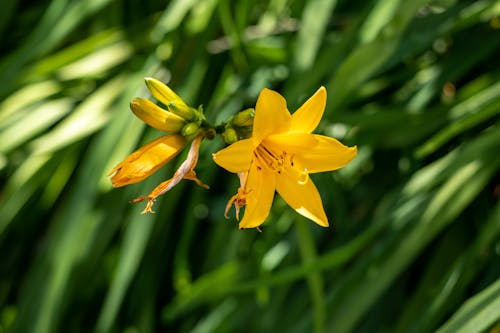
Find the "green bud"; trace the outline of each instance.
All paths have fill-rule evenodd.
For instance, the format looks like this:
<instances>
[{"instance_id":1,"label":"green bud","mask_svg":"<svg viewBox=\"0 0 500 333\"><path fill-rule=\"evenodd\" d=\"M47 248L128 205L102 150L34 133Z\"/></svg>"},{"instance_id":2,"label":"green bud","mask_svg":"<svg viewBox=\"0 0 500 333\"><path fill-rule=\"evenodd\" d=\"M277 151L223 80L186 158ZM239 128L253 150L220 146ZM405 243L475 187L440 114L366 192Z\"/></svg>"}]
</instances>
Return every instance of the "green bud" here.
<instances>
[{"instance_id":1,"label":"green bud","mask_svg":"<svg viewBox=\"0 0 500 333\"><path fill-rule=\"evenodd\" d=\"M166 105L169 111L183 118L188 121L193 121L196 117L196 110L192 108L185 105L180 105L174 102L171 102Z\"/></svg>"},{"instance_id":2,"label":"green bud","mask_svg":"<svg viewBox=\"0 0 500 333\"><path fill-rule=\"evenodd\" d=\"M253 108L249 108L242 111L236 114L231 121L232 125L236 126L237 127L241 127L252 126L255 113L255 111Z\"/></svg>"},{"instance_id":3,"label":"green bud","mask_svg":"<svg viewBox=\"0 0 500 333\"><path fill-rule=\"evenodd\" d=\"M238 141L238 137L237 133L235 129L231 127L227 127L223 133L222 132L222 136L224 140L227 144L231 144Z\"/></svg>"},{"instance_id":4,"label":"green bud","mask_svg":"<svg viewBox=\"0 0 500 333\"><path fill-rule=\"evenodd\" d=\"M192 138L196 137L199 133L200 132L200 128L198 124L193 122L186 124L182 129L181 133L184 137L188 138Z\"/></svg>"}]
</instances>

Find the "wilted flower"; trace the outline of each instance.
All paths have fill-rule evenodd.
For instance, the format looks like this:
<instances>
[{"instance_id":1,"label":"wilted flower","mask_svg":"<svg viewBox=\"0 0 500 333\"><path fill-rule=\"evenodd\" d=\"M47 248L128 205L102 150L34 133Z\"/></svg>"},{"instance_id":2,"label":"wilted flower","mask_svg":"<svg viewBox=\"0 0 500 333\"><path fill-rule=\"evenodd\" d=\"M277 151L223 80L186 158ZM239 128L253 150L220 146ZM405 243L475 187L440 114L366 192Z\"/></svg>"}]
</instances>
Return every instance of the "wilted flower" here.
<instances>
[{"instance_id":1,"label":"wilted flower","mask_svg":"<svg viewBox=\"0 0 500 333\"><path fill-rule=\"evenodd\" d=\"M113 187L119 187L139 182L148 177L175 157L179 152L183 150L186 144L186 140L183 136L176 134L169 134L161 137L150 142L131 154L113 168L109 174Z\"/></svg>"}]
</instances>

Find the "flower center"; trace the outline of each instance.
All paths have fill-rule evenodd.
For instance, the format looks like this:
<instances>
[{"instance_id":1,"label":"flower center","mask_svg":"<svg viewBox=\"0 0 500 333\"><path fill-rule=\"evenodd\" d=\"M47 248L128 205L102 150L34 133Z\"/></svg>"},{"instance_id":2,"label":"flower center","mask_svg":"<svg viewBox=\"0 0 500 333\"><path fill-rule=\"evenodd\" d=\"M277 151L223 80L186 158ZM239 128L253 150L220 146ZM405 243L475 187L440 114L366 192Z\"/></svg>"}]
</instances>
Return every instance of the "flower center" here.
<instances>
[{"instance_id":1,"label":"flower center","mask_svg":"<svg viewBox=\"0 0 500 333\"><path fill-rule=\"evenodd\" d=\"M298 183L303 184L308 181L308 174L307 169L303 168L294 161L294 154L287 153L286 151L276 149L267 145L261 144L255 149L254 154L257 163L257 168L259 171L261 167L266 167L279 175L284 175L296 180Z\"/></svg>"},{"instance_id":2,"label":"flower center","mask_svg":"<svg viewBox=\"0 0 500 333\"><path fill-rule=\"evenodd\" d=\"M287 164L293 167L293 155L289 156L285 151L275 151L266 146L261 144L254 152L255 158L260 162L259 164L263 165L275 172L281 174L286 163Z\"/></svg>"}]
</instances>

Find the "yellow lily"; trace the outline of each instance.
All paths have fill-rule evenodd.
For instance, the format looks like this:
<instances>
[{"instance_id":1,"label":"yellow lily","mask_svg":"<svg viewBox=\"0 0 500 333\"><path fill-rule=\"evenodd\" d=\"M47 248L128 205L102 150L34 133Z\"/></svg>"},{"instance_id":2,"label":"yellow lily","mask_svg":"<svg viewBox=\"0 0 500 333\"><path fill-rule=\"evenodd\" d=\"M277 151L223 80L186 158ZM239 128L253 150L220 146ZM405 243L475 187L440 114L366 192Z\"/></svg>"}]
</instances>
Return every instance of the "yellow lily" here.
<instances>
[{"instance_id":1,"label":"yellow lily","mask_svg":"<svg viewBox=\"0 0 500 333\"><path fill-rule=\"evenodd\" d=\"M311 133L318 125L322 117L326 103L326 89L321 86L292 116L288 110L285 99L278 93L268 89L262 89L256 104L252 136L236 142L214 154L213 159L219 166L239 175L241 184L237 194L230 199L226 212L234 203L238 219L239 208L245 206L245 213L239 225L240 229L257 227L263 223L269 214L275 191L294 209L300 214L322 226L328 226L328 222L318 190L309 177L309 173L321 172L339 169L344 166L356 156L357 148L345 146L335 139Z\"/></svg>"}]
</instances>

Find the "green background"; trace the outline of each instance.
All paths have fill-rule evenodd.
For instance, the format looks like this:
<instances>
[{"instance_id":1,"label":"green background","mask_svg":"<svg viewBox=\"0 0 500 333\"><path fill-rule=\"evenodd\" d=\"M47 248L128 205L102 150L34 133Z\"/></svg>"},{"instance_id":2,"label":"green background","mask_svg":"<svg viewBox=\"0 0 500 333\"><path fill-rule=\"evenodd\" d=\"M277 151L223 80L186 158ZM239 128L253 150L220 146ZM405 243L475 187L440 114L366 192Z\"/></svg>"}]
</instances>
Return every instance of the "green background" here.
<instances>
[{"instance_id":1,"label":"green background","mask_svg":"<svg viewBox=\"0 0 500 333\"><path fill-rule=\"evenodd\" d=\"M500 328L500 4L494 1L318 0L229 1L77 0L31 1L2 0L0 19L0 332L434 332L497 332ZM130 199L149 192L159 182L170 177L185 156L185 152L145 182L113 190L105 173L137 147L162 134L136 119L127 107L133 97L151 98L142 79L151 75L167 83L192 106L203 104L207 117L216 123L254 104L263 86L283 93L292 112L321 85L328 87L327 111L316 133L337 137L345 144L359 146L357 158L343 170L313 175L332 226L326 230L301 217L277 197L263 230L238 230L235 218L223 219L224 207L238 187L237 177L214 165L211 154L224 146L220 138L203 144L197 174L212 189L206 190L186 180L156 202L154 215L139 215L145 205L128 203Z\"/></svg>"}]
</instances>

